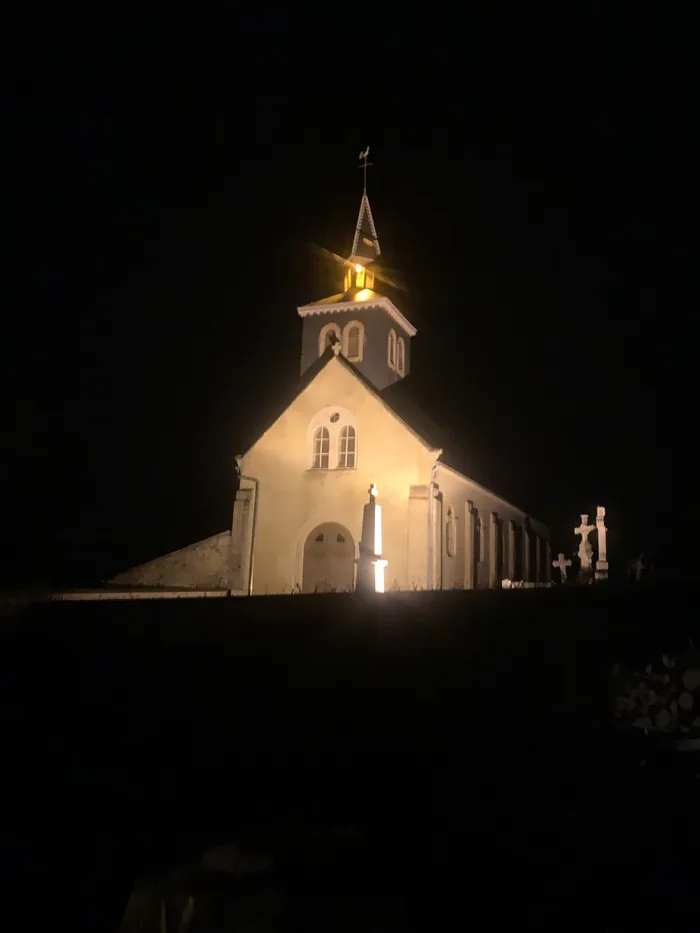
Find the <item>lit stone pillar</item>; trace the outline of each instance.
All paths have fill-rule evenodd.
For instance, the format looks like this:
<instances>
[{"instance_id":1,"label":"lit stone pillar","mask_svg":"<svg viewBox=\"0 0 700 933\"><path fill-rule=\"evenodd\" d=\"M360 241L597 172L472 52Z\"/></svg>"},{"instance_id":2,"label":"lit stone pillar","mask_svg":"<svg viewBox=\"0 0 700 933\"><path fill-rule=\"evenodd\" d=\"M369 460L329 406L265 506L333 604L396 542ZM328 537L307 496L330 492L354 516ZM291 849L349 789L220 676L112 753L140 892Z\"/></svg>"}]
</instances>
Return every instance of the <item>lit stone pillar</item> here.
<instances>
[{"instance_id":1,"label":"lit stone pillar","mask_svg":"<svg viewBox=\"0 0 700 933\"><path fill-rule=\"evenodd\" d=\"M510 520L508 524L508 577L512 582L515 578L516 556L516 523L514 520Z\"/></svg>"},{"instance_id":2,"label":"lit stone pillar","mask_svg":"<svg viewBox=\"0 0 700 933\"><path fill-rule=\"evenodd\" d=\"M522 571L522 577L524 582L529 582L531 578L531 566L530 543L530 535L527 523L523 524L522 545L523 550Z\"/></svg>"},{"instance_id":3,"label":"lit stone pillar","mask_svg":"<svg viewBox=\"0 0 700 933\"><path fill-rule=\"evenodd\" d=\"M551 582L552 558L551 544L548 539L545 544L545 582Z\"/></svg>"},{"instance_id":4,"label":"lit stone pillar","mask_svg":"<svg viewBox=\"0 0 700 933\"><path fill-rule=\"evenodd\" d=\"M536 534L534 538L535 548L535 582L539 583L542 582L541 553L542 549L542 542L540 536Z\"/></svg>"},{"instance_id":5,"label":"lit stone pillar","mask_svg":"<svg viewBox=\"0 0 700 933\"><path fill-rule=\"evenodd\" d=\"M250 556L253 545L252 536L252 517L255 493L254 486L246 487L241 485L236 493L232 523L230 557L230 578L229 585L231 589L247 595L249 590L251 565Z\"/></svg>"},{"instance_id":6,"label":"lit stone pillar","mask_svg":"<svg viewBox=\"0 0 700 933\"><path fill-rule=\"evenodd\" d=\"M596 564L595 579L607 579L608 575L607 546L606 538L607 530L605 523L605 508L598 505L597 510L596 524L598 543L598 557Z\"/></svg>"},{"instance_id":7,"label":"lit stone pillar","mask_svg":"<svg viewBox=\"0 0 700 933\"><path fill-rule=\"evenodd\" d=\"M408 508L407 574L406 585L408 589L426 589L428 584L429 522L429 515L430 487L426 485L415 485L410 487L409 493Z\"/></svg>"},{"instance_id":8,"label":"lit stone pillar","mask_svg":"<svg viewBox=\"0 0 700 933\"><path fill-rule=\"evenodd\" d=\"M442 493L433 490L430 505L433 514L432 525L432 553L431 586L432 590L441 590L443 586L443 550L444 544L443 540L444 522Z\"/></svg>"},{"instance_id":9,"label":"lit stone pillar","mask_svg":"<svg viewBox=\"0 0 700 933\"><path fill-rule=\"evenodd\" d=\"M498 517L496 512L490 512L489 535L489 587L494 588L499 584L498 575Z\"/></svg>"},{"instance_id":10,"label":"lit stone pillar","mask_svg":"<svg viewBox=\"0 0 700 933\"><path fill-rule=\"evenodd\" d=\"M382 538L381 507L376 503L377 491L376 485L372 484L369 489L369 502L364 506L363 513L362 534L359 546L358 566L356 588L358 592L365 594L385 592L384 579L385 568L388 562L382 559Z\"/></svg>"},{"instance_id":11,"label":"lit stone pillar","mask_svg":"<svg viewBox=\"0 0 700 933\"><path fill-rule=\"evenodd\" d=\"M476 577L475 568L477 553L476 546L476 517L473 502L469 500L465 500L465 535L464 558L465 562L464 577L464 583L465 589L474 589Z\"/></svg>"}]
</instances>

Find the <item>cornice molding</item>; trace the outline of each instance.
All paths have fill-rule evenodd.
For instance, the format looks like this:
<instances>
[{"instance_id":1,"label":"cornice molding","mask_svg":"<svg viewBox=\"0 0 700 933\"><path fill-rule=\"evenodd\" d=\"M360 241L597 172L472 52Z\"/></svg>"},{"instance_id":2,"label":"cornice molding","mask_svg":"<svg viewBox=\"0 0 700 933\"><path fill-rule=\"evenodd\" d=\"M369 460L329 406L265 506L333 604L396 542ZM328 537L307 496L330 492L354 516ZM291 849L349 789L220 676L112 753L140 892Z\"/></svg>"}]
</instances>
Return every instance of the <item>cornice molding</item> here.
<instances>
[{"instance_id":1,"label":"cornice molding","mask_svg":"<svg viewBox=\"0 0 700 933\"><path fill-rule=\"evenodd\" d=\"M386 296L382 296L363 302L352 301L329 304L313 304L297 307L298 315L303 318L309 316L350 311L357 312L366 307L379 307L386 311L393 320L411 337L417 335L417 330Z\"/></svg>"}]
</instances>

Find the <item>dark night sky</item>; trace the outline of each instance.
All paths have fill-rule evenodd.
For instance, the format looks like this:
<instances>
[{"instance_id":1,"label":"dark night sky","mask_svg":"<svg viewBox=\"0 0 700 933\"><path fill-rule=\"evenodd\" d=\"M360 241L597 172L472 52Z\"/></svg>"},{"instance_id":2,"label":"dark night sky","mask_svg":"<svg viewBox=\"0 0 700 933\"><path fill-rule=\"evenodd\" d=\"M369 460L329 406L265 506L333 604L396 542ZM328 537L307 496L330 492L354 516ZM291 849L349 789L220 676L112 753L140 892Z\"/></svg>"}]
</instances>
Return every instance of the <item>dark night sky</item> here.
<instances>
[{"instance_id":1,"label":"dark night sky","mask_svg":"<svg viewBox=\"0 0 700 933\"><path fill-rule=\"evenodd\" d=\"M439 399L479 478L549 522L557 544L571 551L579 513L606 503L612 556L620 559L644 548L669 568L688 558L694 506L686 494L693 427L688 284L690 245L684 213L690 187L689 23L673 17L662 4L621 5L617 15L595 2L570 10L523 5L518 13L467 14L461 31L444 16L335 16L303 20L269 2L239 15L232 4L213 4L186 20L145 5L99 5L79 18L48 7L19 86L16 242L21 246L18 301L6 331L3 372L11 405L2 499L7 581L87 582L228 527L231 518L232 456L298 377L300 328L295 306L329 292L329 271L309 247L313 242L340 252L348 250L362 190L356 155L369 142L373 159L369 191L386 262L401 272L410 289L403 306L420 331L413 343L413 379L431 409Z\"/></svg>"}]
</instances>

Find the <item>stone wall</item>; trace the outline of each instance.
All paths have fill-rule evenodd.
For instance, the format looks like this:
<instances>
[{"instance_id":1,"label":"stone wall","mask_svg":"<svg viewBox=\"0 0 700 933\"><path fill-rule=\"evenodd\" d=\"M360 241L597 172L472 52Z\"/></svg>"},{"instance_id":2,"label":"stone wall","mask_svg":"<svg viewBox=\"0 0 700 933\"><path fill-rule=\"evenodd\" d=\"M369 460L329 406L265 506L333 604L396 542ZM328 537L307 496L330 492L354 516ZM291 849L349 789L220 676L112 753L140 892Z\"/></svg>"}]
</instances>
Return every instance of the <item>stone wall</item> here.
<instances>
[{"instance_id":1,"label":"stone wall","mask_svg":"<svg viewBox=\"0 0 700 933\"><path fill-rule=\"evenodd\" d=\"M181 587L211 588L229 587L229 560L230 532L226 531L128 570L109 581L112 584L131 586Z\"/></svg>"},{"instance_id":2,"label":"stone wall","mask_svg":"<svg viewBox=\"0 0 700 933\"><path fill-rule=\"evenodd\" d=\"M547 578L546 543L549 539L549 531L543 523L530 519L530 549L529 572L525 575L522 552L524 528L528 516L524 512L440 461L435 476L443 497L442 520L443 524L449 508L453 507L456 525L455 538L456 546L451 555L447 553L445 535L442 535L442 558L440 578L444 589L458 588L477 589L500 586L502 580L523 578L529 582L545 582ZM468 501L472 503L472 527L467 506ZM510 522L517 531L517 535L510 535ZM479 533L477 524L480 520L484 530ZM469 564L474 561L470 580ZM480 540L480 533L484 536L483 547ZM541 580L536 580L538 567ZM535 556L539 548L539 561Z\"/></svg>"}]
</instances>

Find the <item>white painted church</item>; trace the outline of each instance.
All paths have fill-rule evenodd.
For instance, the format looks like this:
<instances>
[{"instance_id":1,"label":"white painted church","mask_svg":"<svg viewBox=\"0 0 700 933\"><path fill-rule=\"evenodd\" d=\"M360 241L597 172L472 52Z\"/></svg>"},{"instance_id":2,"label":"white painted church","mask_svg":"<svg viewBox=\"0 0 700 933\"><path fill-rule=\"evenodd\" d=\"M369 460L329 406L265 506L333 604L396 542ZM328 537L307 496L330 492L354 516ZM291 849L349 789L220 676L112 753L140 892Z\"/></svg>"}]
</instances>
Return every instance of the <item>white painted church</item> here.
<instances>
[{"instance_id":1,"label":"white painted church","mask_svg":"<svg viewBox=\"0 0 700 933\"><path fill-rule=\"evenodd\" d=\"M376 483L382 516L386 590L498 588L503 580L549 581L552 563L548 528L516 507L461 473L441 443L440 430L414 405L408 406L404 385L411 366L411 342L418 331L387 294L391 290L381 269L379 240L365 188L361 202L351 254L344 263L343 292L297 308L302 321L301 382L294 398L237 461L240 474L230 529L120 574L110 583L132 590L147 588L228 591L236 595L286 594L353 590L367 488Z\"/></svg>"}]
</instances>

